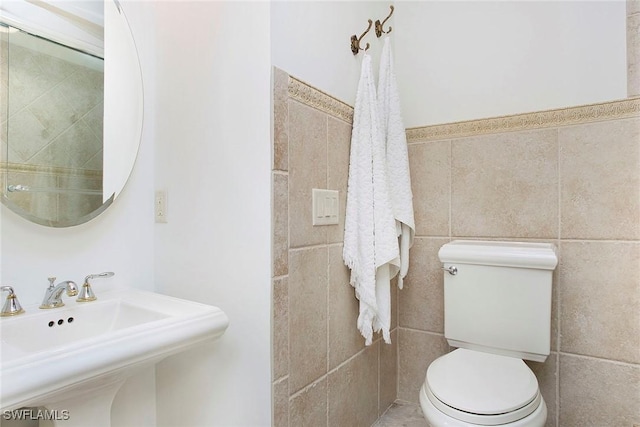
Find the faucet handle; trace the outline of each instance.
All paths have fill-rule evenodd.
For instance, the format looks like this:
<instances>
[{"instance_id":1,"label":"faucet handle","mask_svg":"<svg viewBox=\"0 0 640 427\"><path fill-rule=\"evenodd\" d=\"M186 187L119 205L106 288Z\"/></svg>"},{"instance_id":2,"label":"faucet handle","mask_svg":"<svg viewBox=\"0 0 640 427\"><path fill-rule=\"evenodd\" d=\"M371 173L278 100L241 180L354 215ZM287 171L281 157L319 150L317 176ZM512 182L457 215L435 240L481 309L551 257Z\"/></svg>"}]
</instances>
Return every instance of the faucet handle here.
<instances>
[{"instance_id":1,"label":"faucet handle","mask_svg":"<svg viewBox=\"0 0 640 427\"><path fill-rule=\"evenodd\" d=\"M49 285L49 287L53 287L55 283L56 277L48 277Z\"/></svg>"},{"instance_id":2,"label":"faucet handle","mask_svg":"<svg viewBox=\"0 0 640 427\"><path fill-rule=\"evenodd\" d=\"M116 274L113 272L102 272L104 273L95 274L91 274L85 277L85 282L87 282L91 279L98 278L108 278L113 276Z\"/></svg>"},{"instance_id":3,"label":"faucet handle","mask_svg":"<svg viewBox=\"0 0 640 427\"><path fill-rule=\"evenodd\" d=\"M0 292L7 291L9 294L0 312L0 316L4 317L8 316L12 316L20 314L24 312L24 310L21 306L13 289L11 286L0 286Z\"/></svg>"},{"instance_id":4,"label":"faucet handle","mask_svg":"<svg viewBox=\"0 0 640 427\"><path fill-rule=\"evenodd\" d=\"M79 295L76 301L81 302L87 302L96 300L97 298L94 293L89 282L89 280L96 278L107 278L111 277L116 273L112 272L102 272L104 273L92 274L85 277L85 280Z\"/></svg>"}]
</instances>

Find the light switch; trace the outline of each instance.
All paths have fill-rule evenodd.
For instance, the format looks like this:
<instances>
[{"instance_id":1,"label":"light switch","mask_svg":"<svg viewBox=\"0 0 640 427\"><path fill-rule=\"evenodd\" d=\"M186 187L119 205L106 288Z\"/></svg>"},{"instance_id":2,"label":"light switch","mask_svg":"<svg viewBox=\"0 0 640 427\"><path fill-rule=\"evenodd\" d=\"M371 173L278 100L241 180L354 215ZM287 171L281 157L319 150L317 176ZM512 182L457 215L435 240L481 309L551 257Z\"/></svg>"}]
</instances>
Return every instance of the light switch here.
<instances>
[{"instance_id":1,"label":"light switch","mask_svg":"<svg viewBox=\"0 0 640 427\"><path fill-rule=\"evenodd\" d=\"M339 192L336 190L312 189L312 210L313 214L312 223L314 226L319 225L334 225L339 223L339 202L338 200Z\"/></svg>"}]
</instances>

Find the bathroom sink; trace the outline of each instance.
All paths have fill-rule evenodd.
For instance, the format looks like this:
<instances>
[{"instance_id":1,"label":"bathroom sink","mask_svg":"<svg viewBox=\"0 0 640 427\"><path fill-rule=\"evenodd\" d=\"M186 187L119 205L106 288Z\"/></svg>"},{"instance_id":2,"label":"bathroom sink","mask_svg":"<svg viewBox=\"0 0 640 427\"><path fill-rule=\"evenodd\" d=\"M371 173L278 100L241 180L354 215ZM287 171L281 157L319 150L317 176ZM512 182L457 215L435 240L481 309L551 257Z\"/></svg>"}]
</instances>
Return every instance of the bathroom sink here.
<instances>
[{"instance_id":1,"label":"bathroom sink","mask_svg":"<svg viewBox=\"0 0 640 427\"><path fill-rule=\"evenodd\" d=\"M98 301L81 303L65 297L65 307L44 310L37 307L25 307L26 314L0 319L0 409L7 410L28 406L40 406L51 407L64 401L65 409L81 397L100 389L110 387L113 396L123 381L138 369L155 363L168 356L190 348L199 343L221 337L228 325L228 317L219 308L150 292L128 289L120 289L100 293Z\"/></svg>"},{"instance_id":2,"label":"bathroom sink","mask_svg":"<svg viewBox=\"0 0 640 427\"><path fill-rule=\"evenodd\" d=\"M108 333L167 318L168 314L161 311L152 310L120 300L111 300L107 301L97 301L92 304L77 304L56 310L41 310L31 316L17 317L12 321L3 322L0 326L2 341L2 348L1 359L3 364L8 361L28 355L71 345L81 341L94 339Z\"/></svg>"}]
</instances>

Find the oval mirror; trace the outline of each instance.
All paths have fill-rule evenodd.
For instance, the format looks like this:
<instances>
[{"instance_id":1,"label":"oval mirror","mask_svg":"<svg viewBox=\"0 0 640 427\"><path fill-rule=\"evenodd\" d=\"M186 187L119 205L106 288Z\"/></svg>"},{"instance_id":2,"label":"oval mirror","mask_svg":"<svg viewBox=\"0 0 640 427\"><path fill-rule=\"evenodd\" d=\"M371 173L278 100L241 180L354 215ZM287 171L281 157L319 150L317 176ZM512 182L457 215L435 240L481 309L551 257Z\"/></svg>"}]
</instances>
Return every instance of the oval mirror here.
<instances>
[{"instance_id":1,"label":"oval mirror","mask_svg":"<svg viewBox=\"0 0 640 427\"><path fill-rule=\"evenodd\" d=\"M0 180L3 204L26 219L39 224L54 227L67 227L84 223L105 211L124 188L135 162L141 137L143 114L143 92L141 71L134 40L124 13L116 0L85 2L69 2L57 0L9 0L0 4L0 137Z\"/></svg>"}]
</instances>

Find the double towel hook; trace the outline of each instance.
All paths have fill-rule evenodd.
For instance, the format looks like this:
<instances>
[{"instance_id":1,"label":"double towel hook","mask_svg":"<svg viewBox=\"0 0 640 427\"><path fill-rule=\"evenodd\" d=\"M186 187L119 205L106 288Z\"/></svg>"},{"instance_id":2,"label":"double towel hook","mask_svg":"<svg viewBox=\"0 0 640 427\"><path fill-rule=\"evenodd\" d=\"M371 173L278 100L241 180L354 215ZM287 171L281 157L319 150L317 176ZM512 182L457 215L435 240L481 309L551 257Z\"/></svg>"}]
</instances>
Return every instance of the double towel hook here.
<instances>
[{"instance_id":1,"label":"double towel hook","mask_svg":"<svg viewBox=\"0 0 640 427\"><path fill-rule=\"evenodd\" d=\"M363 49L360 46L360 42L365 35L369 32L372 26L373 22L370 18L368 21L368 27L358 38L355 34L351 36L351 50L354 55L358 55L357 54L360 50L365 50L369 49L370 45L367 41L366 45L367 46Z\"/></svg>"},{"instance_id":2,"label":"double towel hook","mask_svg":"<svg viewBox=\"0 0 640 427\"><path fill-rule=\"evenodd\" d=\"M355 34L351 36L351 50L353 55L357 55L360 50L364 50L365 51L369 49L370 45L367 41L365 48L361 48L361 41L366 34L370 31L373 24L373 20L369 19L367 28L359 37ZM394 13L394 6L390 4L390 13L381 23L379 19L375 21L375 33L378 38L382 36L383 33L388 34L392 31L392 27L390 25L386 31L383 28L385 24Z\"/></svg>"},{"instance_id":3,"label":"double towel hook","mask_svg":"<svg viewBox=\"0 0 640 427\"><path fill-rule=\"evenodd\" d=\"M387 16L381 24L380 20L376 20L375 25L375 32L377 37L379 38L384 33L388 34L392 31L392 27L390 25L388 30L384 32L383 26L392 15L394 11L394 6L390 4L390 12L388 16Z\"/></svg>"}]
</instances>

